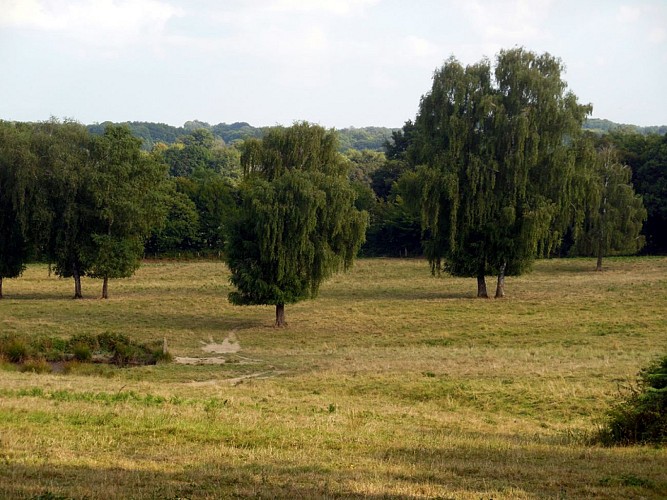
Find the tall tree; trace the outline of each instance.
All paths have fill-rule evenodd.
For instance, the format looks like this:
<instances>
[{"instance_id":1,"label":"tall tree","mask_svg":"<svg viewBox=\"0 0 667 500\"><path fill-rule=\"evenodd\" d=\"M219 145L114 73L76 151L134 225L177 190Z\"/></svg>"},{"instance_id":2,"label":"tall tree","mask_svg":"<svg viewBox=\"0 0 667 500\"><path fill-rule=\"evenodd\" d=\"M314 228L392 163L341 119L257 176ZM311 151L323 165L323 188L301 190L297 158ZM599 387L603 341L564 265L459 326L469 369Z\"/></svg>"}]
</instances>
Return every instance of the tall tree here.
<instances>
[{"instance_id":1,"label":"tall tree","mask_svg":"<svg viewBox=\"0 0 667 500\"><path fill-rule=\"evenodd\" d=\"M35 161L30 149L30 130L29 126L0 121L0 299L3 299L3 278L12 278L20 276L24 269L29 256L28 234L32 199L36 190L35 175Z\"/></svg>"},{"instance_id":2,"label":"tall tree","mask_svg":"<svg viewBox=\"0 0 667 500\"><path fill-rule=\"evenodd\" d=\"M321 283L335 272L351 265L364 238L368 216L354 207L355 193L348 181L346 163L337 151L336 133L308 123L299 123L287 128L273 128L261 141L251 140L244 145L243 163L246 176L239 190L239 207L227 226L226 259L231 271L231 282L238 289L229 295L230 302L237 304L276 305L276 327L285 326L285 305L316 296Z\"/></svg>"},{"instance_id":3,"label":"tall tree","mask_svg":"<svg viewBox=\"0 0 667 500\"><path fill-rule=\"evenodd\" d=\"M55 263L55 273L62 277L73 277L75 285L74 298L82 298L81 278L86 275L90 267L89 257L93 243L91 229L95 223L94 202L90 185L92 168L91 155L91 138L86 128L77 123L68 121L61 123L55 120L36 125L32 135L32 147L39 164L40 200L38 204L42 208L37 215L38 226L45 229L41 234L42 250L51 262Z\"/></svg>"},{"instance_id":4,"label":"tall tree","mask_svg":"<svg viewBox=\"0 0 667 500\"><path fill-rule=\"evenodd\" d=\"M108 280L132 276L139 266L145 243L153 228L159 226L166 213L163 192L163 186L166 181L166 166L141 150L141 140L134 137L128 127L108 125L102 136L94 138L91 153L93 167L87 187L91 192L91 199L94 204L91 208L94 220L89 228L93 242L88 248L89 276L103 279L102 298L108 299Z\"/></svg>"},{"instance_id":5,"label":"tall tree","mask_svg":"<svg viewBox=\"0 0 667 500\"><path fill-rule=\"evenodd\" d=\"M635 194L631 181L631 171L629 167L618 162L618 152L610 145L599 150L595 161L591 162L586 180L587 185L583 209L583 219L580 231L576 238L575 251L582 255L593 255L597 257L596 270L601 271L604 256L610 254L636 253L644 246L645 239L640 233L647 214L640 195Z\"/></svg>"},{"instance_id":6,"label":"tall tree","mask_svg":"<svg viewBox=\"0 0 667 500\"><path fill-rule=\"evenodd\" d=\"M539 251L546 251L558 242L567 224L565 216L575 163L569 144L577 134L590 107L579 105L561 77L562 63L548 54L540 55L519 48L500 52L493 73L489 60L465 67L452 57L435 73L431 91L422 97L416 121L411 155L421 166L403 180L409 203L420 206L425 240L425 252L435 273L444 268L454 275L477 277L479 297L487 297L485 276L492 272L498 275L497 297L504 296L504 276L524 272Z\"/></svg>"}]
</instances>

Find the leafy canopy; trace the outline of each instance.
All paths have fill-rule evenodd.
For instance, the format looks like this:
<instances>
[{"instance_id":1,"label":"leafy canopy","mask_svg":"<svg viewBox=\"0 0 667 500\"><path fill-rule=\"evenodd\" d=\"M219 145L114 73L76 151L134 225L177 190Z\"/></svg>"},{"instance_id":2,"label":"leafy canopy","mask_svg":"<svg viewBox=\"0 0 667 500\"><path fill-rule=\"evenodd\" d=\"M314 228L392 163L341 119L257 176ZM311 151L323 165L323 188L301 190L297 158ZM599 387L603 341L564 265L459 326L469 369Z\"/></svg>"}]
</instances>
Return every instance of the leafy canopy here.
<instances>
[{"instance_id":1,"label":"leafy canopy","mask_svg":"<svg viewBox=\"0 0 667 500\"><path fill-rule=\"evenodd\" d=\"M363 240L368 216L354 207L355 193L348 180L346 162L337 151L337 143L335 133L307 123L298 123L288 128L276 128L269 131L263 140L251 139L244 144L242 160L246 177L239 187L239 202L235 215L230 218L227 231L226 258L231 270L231 282L238 288L228 296L234 304L270 304L281 305L316 296L322 282L336 271L350 266Z\"/></svg>"}]
</instances>

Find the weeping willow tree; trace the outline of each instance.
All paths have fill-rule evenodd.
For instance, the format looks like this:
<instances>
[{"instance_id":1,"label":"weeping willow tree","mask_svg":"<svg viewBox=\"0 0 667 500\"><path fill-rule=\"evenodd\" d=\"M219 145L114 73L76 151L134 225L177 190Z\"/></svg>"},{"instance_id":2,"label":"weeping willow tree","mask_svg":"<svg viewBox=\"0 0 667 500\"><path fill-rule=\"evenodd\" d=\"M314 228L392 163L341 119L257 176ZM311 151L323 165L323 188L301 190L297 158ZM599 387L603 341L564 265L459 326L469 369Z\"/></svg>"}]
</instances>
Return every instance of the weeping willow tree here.
<instances>
[{"instance_id":1,"label":"weeping willow tree","mask_svg":"<svg viewBox=\"0 0 667 500\"><path fill-rule=\"evenodd\" d=\"M591 255L597 258L596 270L601 272L603 257L610 254L634 254L643 247L646 239L640 234L647 215L641 196L635 194L631 181L632 173L629 166L622 164L618 159L617 151L612 147L607 146L600 149L591 161L587 163L588 168L581 177L585 186L584 195L580 200L583 219L576 227L574 253L581 255Z\"/></svg>"},{"instance_id":2,"label":"weeping willow tree","mask_svg":"<svg viewBox=\"0 0 667 500\"><path fill-rule=\"evenodd\" d=\"M421 165L401 182L411 203L420 209L426 254L435 273L445 270L456 276L477 277L479 297L488 297L485 278L489 273L498 275L497 297L504 297L504 276L524 273L539 252L545 253L558 244L570 220L569 200L576 161L570 145L591 107L579 105L561 77L562 63L548 54L540 55L519 48L500 52L493 72L488 60L464 67L452 57L435 73L431 91L422 97L415 125L414 156Z\"/></svg>"},{"instance_id":3,"label":"weeping willow tree","mask_svg":"<svg viewBox=\"0 0 667 500\"><path fill-rule=\"evenodd\" d=\"M276 326L285 326L285 305L316 296L322 282L334 273L351 265L363 241L367 222L367 214L354 208L355 193L348 181L346 164L338 153L335 133L307 123L298 123L291 127L271 129L262 140L250 139L244 144L242 159L244 179L240 186L238 207L228 223L225 256L231 271L230 282L238 289L229 295L230 302L239 305L276 305Z\"/></svg>"},{"instance_id":4,"label":"weeping willow tree","mask_svg":"<svg viewBox=\"0 0 667 500\"><path fill-rule=\"evenodd\" d=\"M29 255L28 233L32 201L36 188L34 180L35 174L35 161L30 149L30 131L28 126L0 121L0 299L3 299L3 279L18 277L23 271Z\"/></svg>"}]
</instances>

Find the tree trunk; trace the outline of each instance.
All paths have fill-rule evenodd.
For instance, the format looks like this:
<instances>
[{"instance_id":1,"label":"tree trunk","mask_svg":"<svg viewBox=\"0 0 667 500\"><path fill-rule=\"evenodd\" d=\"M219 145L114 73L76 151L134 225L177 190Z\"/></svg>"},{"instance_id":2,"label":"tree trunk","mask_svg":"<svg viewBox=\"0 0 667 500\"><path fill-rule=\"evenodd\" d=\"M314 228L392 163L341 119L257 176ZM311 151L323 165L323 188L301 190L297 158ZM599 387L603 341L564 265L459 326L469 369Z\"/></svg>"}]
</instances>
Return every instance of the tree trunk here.
<instances>
[{"instance_id":1,"label":"tree trunk","mask_svg":"<svg viewBox=\"0 0 667 500\"><path fill-rule=\"evenodd\" d=\"M276 314L275 327L283 327L287 326L285 319L285 308L284 304L277 304L276 307Z\"/></svg>"},{"instance_id":2,"label":"tree trunk","mask_svg":"<svg viewBox=\"0 0 667 500\"><path fill-rule=\"evenodd\" d=\"M481 272L477 277L477 282L478 288L477 297L480 298L488 298L488 294L486 285L485 276L483 272Z\"/></svg>"},{"instance_id":3,"label":"tree trunk","mask_svg":"<svg viewBox=\"0 0 667 500\"><path fill-rule=\"evenodd\" d=\"M102 299L108 299L108 277L105 276L103 280L102 295Z\"/></svg>"},{"instance_id":4,"label":"tree trunk","mask_svg":"<svg viewBox=\"0 0 667 500\"><path fill-rule=\"evenodd\" d=\"M497 285L495 296L495 298L505 298L504 285L505 273L506 265L506 261L500 266L500 271L498 276Z\"/></svg>"},{"instance_id":5,"label":"tree trunk","mask_svg":"<svg viewBox=\"0 0 667 500\"><path fill-rule=\"evenodd\" d=\"M74 280L75 284L75 293L73 298L76 299L81 299L83 298L82 294L81 281L81 277L78 271L79 270L74 270L73 275Z\"/></svg>"},{"instance_id":6,"label":"tree trunk","mask_svg":"<svg viewBox=\"0 0 667 500\"><path fill-rule=\"evenodd\" d=\"M603 250L603 245L602 238L600 238L598 246L597 254L597 258L596 271L602 271Z\"/></svg>"},{"instance_id":7,"label":"tree trunk","mask_svg":"<svg viewBox=\"0 0 667 500\"><path fill-rule=\"evenodd\" d=\"M3 279L0 275L0 299L3 299L2 287L3 281Z\"/></svg>"}]
</instances>

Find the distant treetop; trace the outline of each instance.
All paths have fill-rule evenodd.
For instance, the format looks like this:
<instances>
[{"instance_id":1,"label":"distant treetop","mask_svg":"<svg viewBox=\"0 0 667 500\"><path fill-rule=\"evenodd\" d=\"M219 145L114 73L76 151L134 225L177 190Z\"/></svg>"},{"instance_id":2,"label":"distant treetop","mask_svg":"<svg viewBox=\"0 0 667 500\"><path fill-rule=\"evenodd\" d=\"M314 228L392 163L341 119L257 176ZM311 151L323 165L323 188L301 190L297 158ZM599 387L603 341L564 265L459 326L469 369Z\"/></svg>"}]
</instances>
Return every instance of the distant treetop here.
<instances>
[{"instance_id":1,"label":"distant treetop","mask_svg":"<svg viewBox=\"0 0 667 500\"><path fill-rule=\"evenodd\" d=\"M130 129L135 136L141 138L143 142L143 149L148 150L152 149L154 144L162 142L169 145L199 129L205 129L211 132L215 138L221 139L228 145L250 138L262 138L270 127L255 127L245 122L236 122L231 124L221 123L214 125L197 120L186 121L182 127L175 127L164 123L142 122L124 122ZM400 128L393 128L369 126L367 127L350 127L337 130L339 143L339 151L344 152L348 150L365 150L384 151L386 142L394 137L394 132L400 132ZM654 134L663 135L667 133L667 125L660 126L640 127L635 125L621 124L603 119L591 118L584 121L583 128L599 134L604 134L614 131L637 133L645 135ZM100 124L87 125L88 130L93 134L102 135L106 126L112 122L104 122Z\"/></svg>"}]
</instances>

